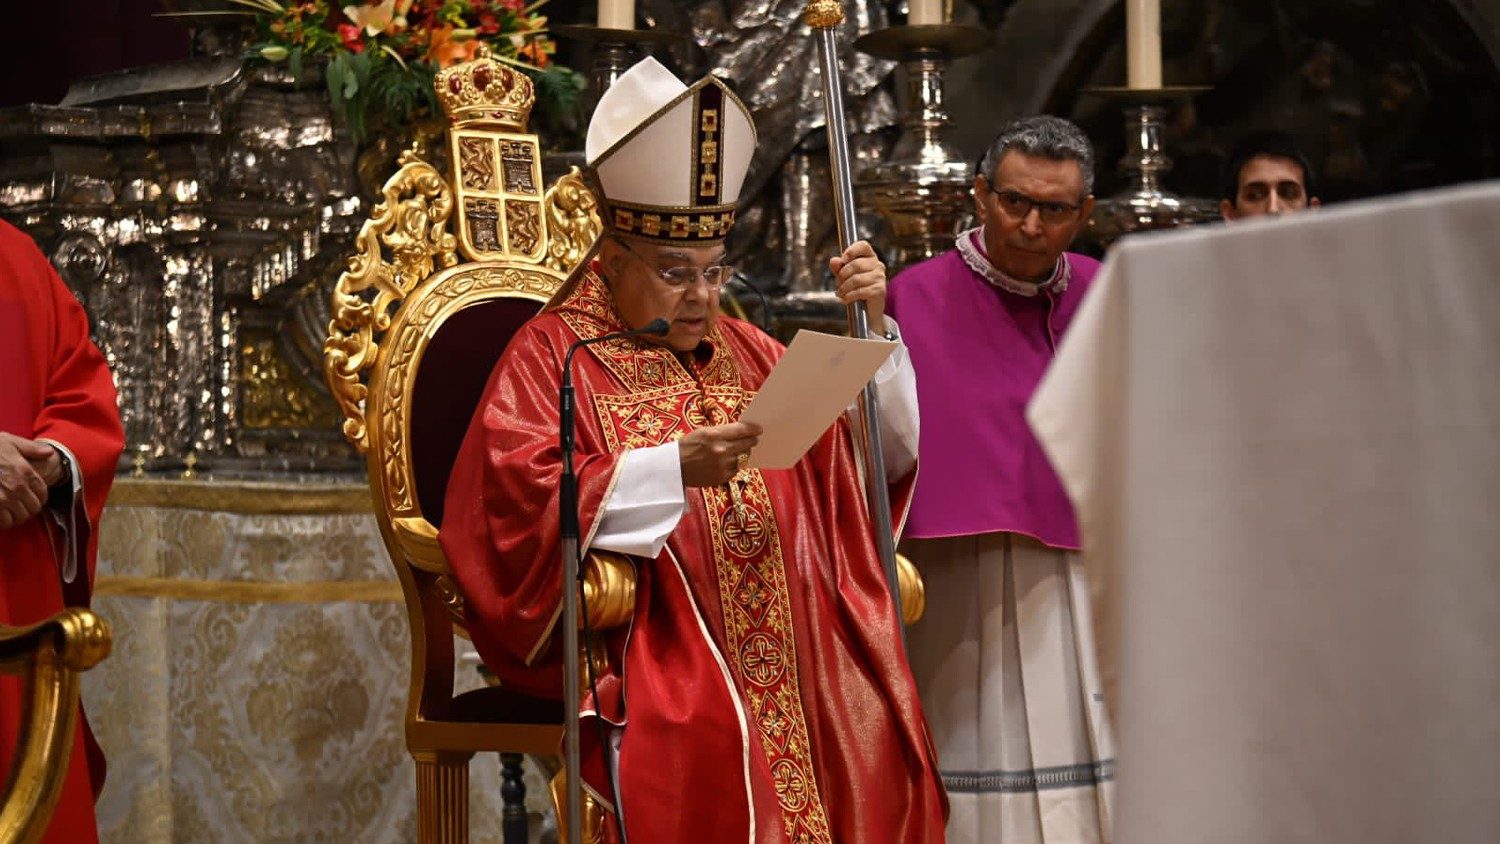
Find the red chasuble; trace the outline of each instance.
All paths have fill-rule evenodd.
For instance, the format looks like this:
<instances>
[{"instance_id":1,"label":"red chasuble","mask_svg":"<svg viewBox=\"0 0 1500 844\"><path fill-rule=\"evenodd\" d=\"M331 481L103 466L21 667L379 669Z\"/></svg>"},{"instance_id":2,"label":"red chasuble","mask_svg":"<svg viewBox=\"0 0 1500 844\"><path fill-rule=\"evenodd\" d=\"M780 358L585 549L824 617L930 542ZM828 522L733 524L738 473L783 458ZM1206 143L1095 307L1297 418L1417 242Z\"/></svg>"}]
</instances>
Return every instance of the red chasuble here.
<instances>
[{"instance_id":1,"label":"red chasuble","mask_svg":"<svg viewBox=\"0 0 1500 844\"><path fill-rule=\"evenodd\" d=\"M658 558L635 560L639 577L633 626L607 634L614 670L599 681L599 700L582 704L586 784L609 806L614 802L603 779L594 712L624 728L620 749L620 791L627 834L636 842L851 842L885 844L943 841L945 801L912 674L899 645L899 627L876 551L846 422L841 421L792 470L743 472L727 487L687 490L688 509ZM566 300L522 327L497 366L459 454L449 486L440 539L466 597L472 641L505 683L555 697L561 688L560 601L557 498L560 463L557 399L563 357L572 342L625 328L600 277L589 272ZM690 356L628 339L597 344L575 356L580 524L587 546L627 449L663 444L698 427L737 419L784 349L745 322L722 317L703 344ZM900 513L909 497L909 481L892 490Z\"/></svg>"},{"instance_id":2,"label":"red chasuble","mask_svg":"<svg viewBox=\"0 0 1500 844\"><path fill-rule=\"evenodd\" d=\"M73 584L63 585L58 561L63 539L55 529L50 536L46 513L0 533L0 622L11 625L26 625L56 613L67 605L87 604L96 548L92 526L97 525L123 444L114 385L103 356L89 338L87 318L81 306L28 236L0 221L0 430L28 439L46 439L61 443L73 453L84 480L84 505L77 519L80 547L87 549ZM84 844L98 840L93 804L94 789L103 785L103 758L81 718L65 787L44 842L52 844ZM23 689L18 677L0 677L0 763L9 769L23 707Z\"/></svg>"}]
</instances>

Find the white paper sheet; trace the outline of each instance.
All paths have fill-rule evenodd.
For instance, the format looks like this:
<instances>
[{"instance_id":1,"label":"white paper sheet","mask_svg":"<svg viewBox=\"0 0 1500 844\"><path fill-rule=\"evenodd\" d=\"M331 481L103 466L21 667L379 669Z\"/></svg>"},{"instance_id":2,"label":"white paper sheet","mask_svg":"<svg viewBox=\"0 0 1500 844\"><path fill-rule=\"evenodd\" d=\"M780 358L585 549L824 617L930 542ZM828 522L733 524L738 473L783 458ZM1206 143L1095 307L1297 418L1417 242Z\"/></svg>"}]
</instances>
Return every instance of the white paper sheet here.
<instances>
[{"instance_id":1,"label":"white paper sheet","mask_svg":"<svg viewBox=\"0 0 1500 844\"><path fill-rule=\"evenodd\" d=\"M801 329L741 417L741 421L757 423L764 428L759 443L750 454L749 468L782 469L792 467L851 404L897 346L896 342L852 338Z\"/></svg>"}]
</instances>

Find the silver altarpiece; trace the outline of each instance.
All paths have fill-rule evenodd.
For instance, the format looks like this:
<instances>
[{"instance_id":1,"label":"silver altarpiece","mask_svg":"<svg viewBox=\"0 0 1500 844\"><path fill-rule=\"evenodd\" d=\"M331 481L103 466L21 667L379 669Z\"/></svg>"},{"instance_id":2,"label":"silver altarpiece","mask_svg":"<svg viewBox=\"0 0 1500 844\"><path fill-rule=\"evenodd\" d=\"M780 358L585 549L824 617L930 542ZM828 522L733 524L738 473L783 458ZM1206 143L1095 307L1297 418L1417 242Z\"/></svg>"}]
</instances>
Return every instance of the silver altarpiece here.
<instances>
[{"instance_id":1,"label":"silver altarpiece","mask_svg":"<svg viewBox=\"0 0 1500 844\"><path fill-rule=\"evenodd\" d=\"M353 468L354 461L337 434L334 409L316 368L326 320L327 289L364 214L353 150L334 128L323 85L314 70L297 85L280 69L247 67L229 47L216 54L79 82L59 105L28 105L0 111L0 212L38 241L89 311L96 337L116 377L127 438L126 467L136 471L213 469L298 471Z\"/></svg>"}]
</instances>

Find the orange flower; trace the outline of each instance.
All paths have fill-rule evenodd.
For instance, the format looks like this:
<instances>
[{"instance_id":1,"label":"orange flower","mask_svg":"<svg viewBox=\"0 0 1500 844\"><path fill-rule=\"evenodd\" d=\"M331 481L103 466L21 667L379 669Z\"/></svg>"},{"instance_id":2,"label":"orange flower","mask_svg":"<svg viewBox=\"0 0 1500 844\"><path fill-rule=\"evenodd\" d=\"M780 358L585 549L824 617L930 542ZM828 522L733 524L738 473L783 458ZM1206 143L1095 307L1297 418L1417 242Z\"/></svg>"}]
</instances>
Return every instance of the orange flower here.
<instances>
[{"instance_id":1,"label":"orange flower","mask_svg":"<svg viewBox=\"0 0 1500 844\"><path fill-rule=\"evenodd\" d=\"M544 69L550 65L550 52L547 48L547 44L540 40L533 40L518 48L518 55L524 59L530 60L537 68Z\"/></svg>"},{"instance_id":2,"label":"orange flower","mask_svg":"<svg viewBox=\"0 0 1500 844\"><path fill-rule=\"evenodd\" d=\"M472 37L472 32L468 33L469 37L460 40L453 38L455 27L445 25L431 29L431 40L426 55L427 60L441 68L445 68L458 63L473 60L481 43L478 39Z\"/></svg>"}]
</instances>

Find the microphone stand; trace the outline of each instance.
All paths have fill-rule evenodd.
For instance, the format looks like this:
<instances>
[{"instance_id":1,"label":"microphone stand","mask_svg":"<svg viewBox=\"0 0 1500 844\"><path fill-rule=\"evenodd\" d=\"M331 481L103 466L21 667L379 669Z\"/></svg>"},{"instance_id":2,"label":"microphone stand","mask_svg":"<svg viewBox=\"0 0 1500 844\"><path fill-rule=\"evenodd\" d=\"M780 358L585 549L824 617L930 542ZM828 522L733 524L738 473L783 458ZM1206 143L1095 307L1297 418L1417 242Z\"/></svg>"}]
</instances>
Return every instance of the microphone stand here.
<instances>
[{"instance_id":1,"label":"microphone stand","mask_svg":"<svg viewBox=\"0 0 1500 844\"><path fill-rule=\"evenodd\" d=\"M581 698L579 632L581 613L580 601L583 583L580 570L580 536L577 479L574 469L575 394L571 374L572 355L587 345L617 339L641 336L665 336L671 328L666 320L658 319L641 328L577 340L570 346L565 356L559 398L559 440L562 452L562 472L559 488L560 551L562 559L564 677L564 710L565 730L564 753L566 795L567 844L581 844L582 802L580 728L577 712L567 708L577 706ZM601 752L606 754L605 771L613 778L607 741L601 741ZM623 842L623 823L618 804L615 815L621 826L621 838Z\"/></svg>"}]
</instances>

